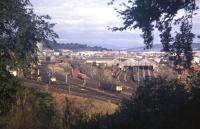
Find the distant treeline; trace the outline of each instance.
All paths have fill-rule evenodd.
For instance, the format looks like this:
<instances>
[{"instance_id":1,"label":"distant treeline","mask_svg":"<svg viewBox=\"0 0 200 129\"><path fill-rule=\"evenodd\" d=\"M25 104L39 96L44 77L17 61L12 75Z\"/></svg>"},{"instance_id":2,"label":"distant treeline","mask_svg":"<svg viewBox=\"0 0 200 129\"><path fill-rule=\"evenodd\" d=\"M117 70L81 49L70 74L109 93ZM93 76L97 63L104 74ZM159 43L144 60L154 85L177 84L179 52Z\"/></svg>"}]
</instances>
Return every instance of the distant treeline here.
<instances>
[{"instance_id":1,"label":"distant treeline","mask_svg":"<svg viewBox=\"0 0 200 129\"><path fill-rule=\"evenodd\" d=\"M85 44L75 43L57 43L50 41L45 41L44 46L44 48L50 48L55 50L62 49L68 49L74 51L83 51L81 50L90 51L100 51L107 50L105 51L110 51L113 49L102 48L104 47L96 46L92 47Z\"/></svg>"},{"instance_id":2,"label":"distant treeline","mask_svg":"<svg viewBox=\"0 0 200 129\"><path fill-rule=\"evenodd\" d=\"M149 50L156 51L164 51L162 50L163 48L162 44L154 44L152 48ZM135 47L127 49L129 51L149 51L143 48L145 47L143 46L139 47ZM200 43L193 43L192 46L193 50L200 50Z\"/></svg>"}]
</instances>

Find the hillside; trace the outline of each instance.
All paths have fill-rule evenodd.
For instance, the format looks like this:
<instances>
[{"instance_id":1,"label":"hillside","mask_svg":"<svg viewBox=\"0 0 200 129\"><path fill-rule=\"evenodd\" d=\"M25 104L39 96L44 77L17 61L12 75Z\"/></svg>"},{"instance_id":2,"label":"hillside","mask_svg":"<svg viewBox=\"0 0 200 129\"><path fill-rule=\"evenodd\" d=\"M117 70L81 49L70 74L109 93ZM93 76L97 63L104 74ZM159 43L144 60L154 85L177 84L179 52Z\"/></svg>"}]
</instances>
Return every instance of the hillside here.
<instances>
[{"instance_id":1,"label":"hillside","mask_svg":"<svg viewBox=\"0 0 200 129\"><path fill-rule=\"evenodd\" d=\"M145 50L144 47L144 46L140 47L137 47L129 48L126 50L131 51L140 52L149 51L149 50ZM151 48L150 51L161 51L162 49L162 44L154 44L152 50ZM192 46L193 50L200 50L200 43L193 43Z\"/></svg>"},{"instance_id":2,"label":"hillside","mask_svg":"<svg viewBox=\"0 0 200 129\"><path fill-rule=\"evenodd\" d=\"M96 46L92 47L85 44L75 43L57 43L49 41L45 41L44 46L44 48L49 48L49 47L55 50L62 49L66 49L74 51L101 51L105 50L107 51L111 51L111 49L104 48L99 46Z\"/></svg>"}]
</instances>

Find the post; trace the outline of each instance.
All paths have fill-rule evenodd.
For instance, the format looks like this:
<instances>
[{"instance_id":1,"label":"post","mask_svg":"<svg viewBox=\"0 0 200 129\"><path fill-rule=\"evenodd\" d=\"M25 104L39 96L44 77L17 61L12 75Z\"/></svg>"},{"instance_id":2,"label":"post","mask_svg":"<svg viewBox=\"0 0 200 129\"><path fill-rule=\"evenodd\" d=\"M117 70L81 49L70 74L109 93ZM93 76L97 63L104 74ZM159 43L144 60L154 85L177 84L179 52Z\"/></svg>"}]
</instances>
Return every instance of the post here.
<instances>
[{"instance_id":1,"label":"post","mask_svg":"<svg viewBox=\"0 0 200 129\"><path fill-rule=\"evenodd\" d=\"M48 71L48 84L50 88L51 82L51 73L52 72Z\"/></svg>"},{"instance_id":2,"label":"post","mask_svg":"<svg viewBox=\"0 0 200 129\"><path fill-rule=\"evenodd\" d=\"M39 77L40 73L40 69L38 67L38 71L37 72Z\"/></svg>"},{"instance_id":3,"label":"post","mask_svg":"<svg viewBox=\"0 0 200 129\"><path fill-rule=\"evenodd\" d=\"M70 96L70 88L71 84L70 79L71 79L69 75L68 80L69 78L68 83L68 87L69 85L68 90Z\"/></svg>"},{"instance_id":4,"label":"post","mask_svg":"<svg viewBox=\"0 0 200 129\"><path fill-rule=\"evenodd\" d=\"M140 69L139 65L139 61L138 60L137 72L137 80L140 81L139 73Z\"/></svg>"},{"instance_id":5,"label":"post","mask_svg":"<svg viewBox=\"0 0 200 129\"><path fill-rule=\"evenodd\" d=\"M140 72L139 65L139 60L138 60L137 73L137 83L139 87L140 76L139 78L139 70Z\"/></svg>"},{"instance_id":6,"label":"post","mask_svg":"<svg viewBox=\"0 0 200 129\"><path fill-rule=\"evenodd\" d=\"M37 72L37 81L41 81L40 70L38 67Z\"/></svg>"},{"instance_id":7,"label":"post","mask_svg":"<svg viewBox=\"0 0 200 129\"><path fill-rule=\"evenodd\" d=\"M65 81L67 87L68 84L68 74L66 72L66 80Z\"/></svg>"},{"instance_id":8,"label":"post","mask_svg":"<svg viewBox=\"0 0 200 129\"><path fill-rule=\"evenodd\" d=\"M84 80L83 78L83 87L85 87L86 83L87 83L85 78Z\"/></svg>"}]
</instances>

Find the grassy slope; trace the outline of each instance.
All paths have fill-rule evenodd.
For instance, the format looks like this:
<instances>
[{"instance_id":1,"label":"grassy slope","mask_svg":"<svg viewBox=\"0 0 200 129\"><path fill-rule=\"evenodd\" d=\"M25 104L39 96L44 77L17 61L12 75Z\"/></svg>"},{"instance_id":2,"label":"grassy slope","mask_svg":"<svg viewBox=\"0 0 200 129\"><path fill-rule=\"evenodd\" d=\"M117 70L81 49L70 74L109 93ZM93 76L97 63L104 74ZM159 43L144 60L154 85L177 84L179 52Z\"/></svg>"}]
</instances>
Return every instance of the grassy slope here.
<instances>
[{"instance_id":1,"label":"grassy slope","mask_svg":"<svg viewBox=\"0 0 200 129\"><path fill-rule=\"evenodd\" d=\"M82 109L90 116L97 113L106 114L106 113L111 114L115 112L118 107L118 105L112 103L99 100L92 98L86 98L67 94L54 91L48 89L47 85L42 84L38 83L36 83L25 81L24 84L25 87L30 87L38 90L42 92L46 92L52 94L53 98L54 98L57 106L57 108L62 110L64 108L66 99L71 103L72 103L76 106L81 108Z\"/></svg>"}]
</instances>

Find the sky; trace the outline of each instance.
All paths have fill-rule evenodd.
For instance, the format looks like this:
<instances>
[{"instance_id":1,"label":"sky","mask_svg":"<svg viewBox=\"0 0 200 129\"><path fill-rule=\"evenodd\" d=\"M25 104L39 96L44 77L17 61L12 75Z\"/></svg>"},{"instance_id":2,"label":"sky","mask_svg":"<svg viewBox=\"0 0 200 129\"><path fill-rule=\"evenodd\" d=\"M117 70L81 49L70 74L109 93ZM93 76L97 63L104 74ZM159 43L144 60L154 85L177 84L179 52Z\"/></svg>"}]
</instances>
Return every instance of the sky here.
<instances>
[{"instance_id":1,"label":"sky","mask_svg":"<svg viewBox=\"0 0 200 129\"><path fill-rule=\"evenodd\" d=\"M113 32L110 30L108 30L108 26L112 27L115 26L121 26L123 22L117 15L117 14L113 8L118 7L118 3L125 0L118 0L114 6L108 6L107 3L112 0L30 0L33 5L34 12L39 15L46 15L46 14L50 15L52 23L56 23L54 30L60 37L57 41L63 43L81 43L86 44L92 46L100 46L109 48L114 49L120 49L131 48L139 46L144 46L143 41L140 35L143 33L138 29L130 31L129 30L121 32ZM196 15L193 21L194 23L194 27L193 32L200 34L200 14ZM158 33L156 30L154 33L154 43L159 44L159 39Z\"/></svg>"}]
</instances>

